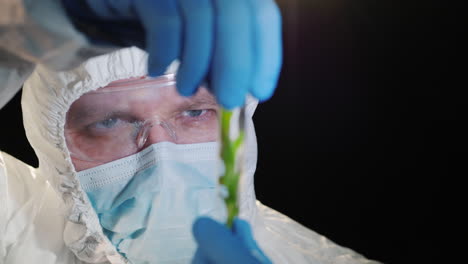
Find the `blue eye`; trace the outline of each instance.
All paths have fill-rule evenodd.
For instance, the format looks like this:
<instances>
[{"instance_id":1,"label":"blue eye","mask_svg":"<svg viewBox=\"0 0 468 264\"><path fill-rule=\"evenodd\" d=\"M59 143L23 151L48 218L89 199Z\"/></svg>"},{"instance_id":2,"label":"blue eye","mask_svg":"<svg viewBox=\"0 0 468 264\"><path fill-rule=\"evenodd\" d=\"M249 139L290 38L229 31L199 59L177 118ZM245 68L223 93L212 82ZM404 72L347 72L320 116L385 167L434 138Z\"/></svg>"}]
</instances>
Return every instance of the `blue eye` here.
<instances>
[{"instance_id":1,"label":"blue eye","mask_svg":"<svg viewBox=\"0 0 468 264\"><path fill-rule=\"evenodd\" d=\"M198 117L204 114L207 110L186 110L188 111L184 111L184 116L193 117Z\"/></svg>"},{"instance_id":2,"label":"blue eye","mask_svg":"<svg viewBox=\"0 0 468 264\"><path fill-rule=\"evenodd\" d=\"M118 120L117 118L111 118L101 121L95 123L95 126L98 128L103 128L108 129L113 127L117 124Z\"/></svg>"}]
</instances>

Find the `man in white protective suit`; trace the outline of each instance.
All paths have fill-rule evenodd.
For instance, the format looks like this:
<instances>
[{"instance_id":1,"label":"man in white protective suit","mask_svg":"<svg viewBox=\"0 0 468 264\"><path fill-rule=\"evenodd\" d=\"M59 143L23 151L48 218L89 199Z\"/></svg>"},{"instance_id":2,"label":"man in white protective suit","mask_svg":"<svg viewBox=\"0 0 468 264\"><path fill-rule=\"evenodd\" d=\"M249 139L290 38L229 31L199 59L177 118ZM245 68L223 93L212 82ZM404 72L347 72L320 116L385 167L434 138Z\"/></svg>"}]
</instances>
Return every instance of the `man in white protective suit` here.
<instances>
[{"instance_id":1,"label":"man in white protective suit","mask_svg":"<svg viewBox=\"0 0 468 264\"><path fill-rule=\"evenodd\" d=\"M176 33L165 42L150 43L164 32L170 35L177 31L172 23L152 23L145 12L159 10L160 22L175 12L172 0L164 1L135 1L103 2L94 5L91 1L45 1L40 4L17 1L7 1L3 10L15 10L20 17L4 17L0 24L4 30L0 34L0 77L2 81L0 106L6 103L23 83L22 104L25 132L39 160L39 168L33 168L0 151L0 263L12 264L25 263L308 263L376 263L349 249L339 246L256 200L253 183L257 155L255 134L252 119L258 100L265 100L273 93L280 64L280 44L256 39L245 41L264 47L276 60L261 55L239 56L246 49L227 40L243 40L242 36L217 34L215 39L206 37L205 42L195 43L189 29L182 41ZM241 184L240 213L231 231L224 226L226 212L218 187L218 177L223 169L218 156L218 103L229 109L241 105L245 102L247 115L246 169ZM84 21L79 27L86 27L92 22L100 22L105 32L108 17L141 21L146 33L145 51L137 47L104 49L94 45L103 39L92 39L85 29L77 32L71 21ZM232 9L251 10L222 1L216 1L211 18ZM192 3L180 0L178 4L186 18L200 9ZM220 20L212 23L227 32L240 24ZM265 33L261 26L245 25L244 29L254 27L266 39L279 41L278 35ZM175 42L184 47L183 55L171 53ZM211 93L202 83L209 71ZM90 10L95 14L79 17L78 10ZM251 1L271 8L272 1ZM199 1L205 11L209 1ZM256 17L256 13L248 11L245 17ZM239 63L247 68L238 69Z\"/></svg>"}]
</instances>

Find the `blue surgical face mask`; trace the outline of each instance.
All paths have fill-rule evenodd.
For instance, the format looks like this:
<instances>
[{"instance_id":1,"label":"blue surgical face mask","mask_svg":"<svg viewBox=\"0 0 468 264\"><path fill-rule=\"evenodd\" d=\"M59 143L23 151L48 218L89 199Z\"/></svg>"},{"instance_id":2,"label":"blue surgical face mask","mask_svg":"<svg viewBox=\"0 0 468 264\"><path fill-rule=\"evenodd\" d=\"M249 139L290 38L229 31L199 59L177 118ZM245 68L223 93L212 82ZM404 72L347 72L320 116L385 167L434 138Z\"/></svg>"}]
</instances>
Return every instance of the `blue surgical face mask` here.
<instances>
[{"instance_id":1,"label":"blue surgical face mask","mask_svg":"<svg viewBox=\"0 0 468 264\"><path fill-rule=\"evenodd\" d=\"M133 263L189 263L196 249L196 245L191 232L192 224L196 217L203 215L211 217L219 221L224 222L226 218L226 210L218 189L218 178L223 168L218 153L218 144L214 142L183 145L178 145L166 142L153 145L134 155L90 169L78 173L80 183L87 194L99 218L104 232L120 253Z\"/></svg>"}]
</instances>

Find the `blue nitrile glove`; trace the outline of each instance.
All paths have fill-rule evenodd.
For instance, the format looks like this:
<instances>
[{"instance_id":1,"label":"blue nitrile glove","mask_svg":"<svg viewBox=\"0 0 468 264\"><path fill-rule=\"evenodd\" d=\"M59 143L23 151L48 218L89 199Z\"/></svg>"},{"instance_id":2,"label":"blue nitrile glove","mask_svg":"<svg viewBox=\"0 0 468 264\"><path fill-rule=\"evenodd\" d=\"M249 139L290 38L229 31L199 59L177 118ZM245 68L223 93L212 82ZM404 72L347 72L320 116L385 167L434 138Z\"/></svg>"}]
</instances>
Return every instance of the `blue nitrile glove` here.
<instances>
[{"instance_id":1,"label":"blue nitrile glove","mask_svg":"<svg viewBox=\"0 0 468 264\"><path fill-rule=\"evenodd\" d=\"M144 49L149 53L149 75L158 76L164 73L168 65L175 59L179 59L181 63L177 78L177 88L181 94L187 96L192 95L200 84L206 81L222 105L227 108L243 105L247 92L262 101L270 98L275 90L282 62L281 23L280 11L274 0L120 0L62 0L67 12L77 27L96 43L109 43L122 46L134 45Z\"/></svg>"},{"instance_id":2,"label":"blue nitrile glove","mask_svg":"<svg viewBox=\"0 0 468 264\"><path fill-rule=\"evenodd\" d=\"M192 264L253 264L269 264L273 263L262 252L253 238L250 226L246 221L236 218L234 219L232 230L230 230L224 225L210 218L204 217L200 217L195 222L193 226L193 233L198 245L198 248L194 257Z\"/></svg>"}]
</instances>

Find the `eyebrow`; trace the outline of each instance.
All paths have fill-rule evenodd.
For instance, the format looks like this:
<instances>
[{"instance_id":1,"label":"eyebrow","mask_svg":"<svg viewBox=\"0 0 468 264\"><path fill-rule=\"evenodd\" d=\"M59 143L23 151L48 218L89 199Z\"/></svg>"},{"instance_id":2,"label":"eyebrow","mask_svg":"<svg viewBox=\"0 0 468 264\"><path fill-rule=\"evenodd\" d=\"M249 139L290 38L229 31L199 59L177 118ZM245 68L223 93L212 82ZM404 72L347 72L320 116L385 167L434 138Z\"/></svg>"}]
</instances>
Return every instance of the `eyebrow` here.
<instances>
[{"instance_id":1,"label":"eyebrow","mask_svg":"<svg viewBox=\"0 0 468 264\"><path fill-rule=\"evenodd\" d=\"M176 108L180 111L182 109L186 109L195 108L203 106L210 106L217 107L219 106L214 97L214 96L211 95L207 93L205 94L197 94L191 97L186 100L178 107Z\"/></svg>"},{"instance_id":2,"label":"eyebrow","mask_svg":"<svg viewBox=\"0 0 468 264\"><path fill-rule=\"evenodd\" d=\"M86 107L82 108L74 109L74 111L69 110L67 114L66 126L67 125L81 125L88 122L88 119L95 116L100 112L98 107Z\"/></svg>"}]
</instances>

